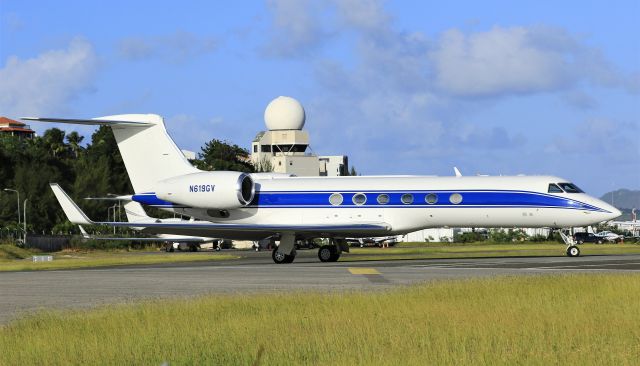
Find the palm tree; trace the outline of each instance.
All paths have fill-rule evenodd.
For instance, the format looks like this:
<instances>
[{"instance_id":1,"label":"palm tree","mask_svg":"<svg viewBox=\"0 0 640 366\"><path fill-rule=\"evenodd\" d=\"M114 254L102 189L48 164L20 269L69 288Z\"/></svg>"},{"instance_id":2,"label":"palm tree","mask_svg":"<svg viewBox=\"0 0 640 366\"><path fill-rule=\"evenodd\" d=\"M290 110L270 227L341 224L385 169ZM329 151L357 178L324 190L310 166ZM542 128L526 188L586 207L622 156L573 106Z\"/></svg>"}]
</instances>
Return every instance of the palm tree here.
<instances>
[{"instance_id":1,"label":"palm tree","mask_svg":"<svg viewBox=\"0 0 640 366\"><path fill-rule=\"evenodd\" d=\"M77 131L73 131L67 135L66 139L71 149L74 153L76 160L78 157L78 152L83 149L80 145L84 138L84 136L80 135Z\"/></svg>"},{"instance_id":2,"label":"palm tree","mask_svg":"<svg viewBox=\"0 0 640 366\"><path fill-rule=\"evenodd\" d=\"M50 129L46 130L42 138L44 142L46 147L51 151L53 156L57 158L58 154L63 152L67 149L64 143L65 131L55 128Z\"/></svg>"}]
</instances>

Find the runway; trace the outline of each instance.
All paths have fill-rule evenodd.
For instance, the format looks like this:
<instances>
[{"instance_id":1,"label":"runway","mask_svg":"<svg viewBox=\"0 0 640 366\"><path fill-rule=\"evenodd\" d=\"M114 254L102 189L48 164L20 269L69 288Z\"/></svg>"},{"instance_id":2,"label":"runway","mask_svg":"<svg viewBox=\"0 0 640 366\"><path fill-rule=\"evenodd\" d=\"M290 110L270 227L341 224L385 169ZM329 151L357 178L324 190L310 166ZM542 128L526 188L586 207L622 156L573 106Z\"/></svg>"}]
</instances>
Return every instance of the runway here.
<instances>
[{"instance_id":1,"label":"runway","mask_svg":"<svg viewBox=\"0 0 640 366\"><path fill-rule=\"evenodd\" d=\"M191 296L214 293L241 293L274 292L304 290L329 291L354 290L377 290L441 279L466 278L505 275L533 275L558 273L611 272L640 274L640 255L585 256L576 258L560 257L525 257L367 261L324 263L317 262L316 251L300 251L295 263L287 265L276 265L272 263L269 253L246 253L246 258L232 261L219 261L69 270L10 272L0 273L0 323L5 323L23 314L41 309L89 308L99 305L128 302L146 299Z\"/></svg>"}]
</instances>

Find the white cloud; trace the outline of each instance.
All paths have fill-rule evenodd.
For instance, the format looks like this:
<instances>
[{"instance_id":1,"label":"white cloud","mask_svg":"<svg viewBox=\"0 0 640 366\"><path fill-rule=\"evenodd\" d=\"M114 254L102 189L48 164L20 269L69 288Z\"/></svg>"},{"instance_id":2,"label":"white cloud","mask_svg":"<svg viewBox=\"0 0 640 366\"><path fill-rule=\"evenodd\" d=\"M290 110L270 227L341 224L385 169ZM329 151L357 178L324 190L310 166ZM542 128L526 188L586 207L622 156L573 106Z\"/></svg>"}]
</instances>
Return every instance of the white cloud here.
<instances>
[{"instance_id":1,"label":"white cloud","mask_svg":"<svg viewBox=\"0 0 640 366\"><path fill-rule=\"evenodd\" d=\"M161 36L149 37L142 37L134 36L125 38L120 40L117 47L119 54L126 59L134 61L149 59L155 57L159 57L164 60L174 63L181 63L197 56L214 52L218 46L218 41L213 37L200 37L189 32L180 31L170 34Z\"/></svg>"},{"instance_id":2,"label":"white cloud","mask_svg":"<svg viewBox=\"0 0 640 366\"><path fill-rule=\"evenodd\" d=\"M91 43L81 38L77 38L71 41L67 49L47 51L34 58L22 60L15 56L9 57L0 72L0 109L3 114L16 117L26 115L37 115L65 111L69 102L91 88L97 66L97 58Z\"/></svg>"},{"instance_id":3,"label":"white cloud","mask_svg":"<svg viewBox=\"0 0 640 366\"><path fill-rule=\"evenodd\" d=\"M572 67L574 62L569 61L574 55L571 51L577 45L561 31L556 34L523 27L505 28L495 27L488 31L466 35L458 30L450 30L444 33L439 40L436 48L430 56L433 62L436 84L445 91L459 96L489 96L501 94L526 93L562 89L576 81L577 77Z\"/></svg>"},{"instance_id":4,"label":"white cloud","mask_svg":"<svg viewBox=\"0 0 640 366\"><path fill-rule=\"evenodd\" d=\"M559 28L536 26L538 27L495 27L487 31L466 34L456 29L449 30L440 36L433 51L429 55L433 67L435 84L443 91L455 96L470 97L484 97L568 90L578 87L583 83L604 87L624 87L631 88L631 83L607 61L600 50L589 46L580 39Z\"/></svg>"},{"instance_id":5,"label":"white cloud","mask_svg":"<svg viewBox=\"0 0 640 366\"><path fill-rule=\"evenodd\" d=\"M560 137L556 138L545 147L545 152L557 154L561 156L571 156L580 157L586 160L595 158L609 161L610 162L622 162L635 164L640 156L640 146L634 137L640 133L640 126L636 123L625 123L606 118L591 118L582 122L574 128L574 134L570 137Z\"/></svg>"},{"instance_id":6,"label":"white cloud","mask_svg":"<svg viewBox=\"0 0 640 366\"><path fill-rule=\"evenodd\" d=\"M334 3L337 8L340 17L344 23L348 26L367 31L377 32L389 26L390 18L389 14L383 8L381 1L375 0L334 0Z\"/></svg>"},{"instance_id":7,"label":"white cloud","mask_svg":"<svg viewBox=\"0 0 640 366\"><path fill-rule=\"evenodd\" d=\"M278 57L296 57L308 55L310 51L324 42L329 35L323 28L321 16L326 7L321 3L311 0L271 0L266 3L273 16L273 24L269 41L264 50L267 55Z\"/></svg>"}]
</instances>

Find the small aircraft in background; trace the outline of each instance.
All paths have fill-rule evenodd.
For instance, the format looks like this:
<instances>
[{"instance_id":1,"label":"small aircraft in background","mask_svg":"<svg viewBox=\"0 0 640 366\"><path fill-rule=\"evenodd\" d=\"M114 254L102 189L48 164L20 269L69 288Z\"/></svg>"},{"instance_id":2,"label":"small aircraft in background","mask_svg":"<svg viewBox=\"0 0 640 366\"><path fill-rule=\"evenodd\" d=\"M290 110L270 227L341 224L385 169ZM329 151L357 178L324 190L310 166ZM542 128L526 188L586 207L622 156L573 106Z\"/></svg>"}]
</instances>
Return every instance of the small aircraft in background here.
<instances>
[{"instance_id":1,"label":"small aircraft in background","mask_svg":"<svg viewBox=\"0 0 640 366\"><path fill-rule=\"evenodd\" d=\"M609 242L617 242L619 241L624 237L620 235L610 231L604 231L597 233L594 235L605 240Z\"/></svg>"},{"instance_id":2,"label":"small aircraft in background","mask_svg":"<svg viewBox=\"0 0 640 366\"><path fill-rule=\"evenodd\" d=\"M111 237L93 236L88 233L82 225L78 225L83 237L87 239L99 240L120 241L155 242L166 242L165 249L168 252L174 252L175 250L196 252L205 245L210 244L215 251L220 251L223 240L218 238L167 234L158 234L153 237ZM148 216L141 204L132 200L124 204L124 208L129 223L145 223L156 222L174 223L195 222L195 220L188 221L177 218L160 219ZM60 187L54 188L52 184L52 188L61 205L58 188L66 195L66 194ZM143 228L136 227L132 227L133 230L139 231Z\"/></svg>"}]
</instances>

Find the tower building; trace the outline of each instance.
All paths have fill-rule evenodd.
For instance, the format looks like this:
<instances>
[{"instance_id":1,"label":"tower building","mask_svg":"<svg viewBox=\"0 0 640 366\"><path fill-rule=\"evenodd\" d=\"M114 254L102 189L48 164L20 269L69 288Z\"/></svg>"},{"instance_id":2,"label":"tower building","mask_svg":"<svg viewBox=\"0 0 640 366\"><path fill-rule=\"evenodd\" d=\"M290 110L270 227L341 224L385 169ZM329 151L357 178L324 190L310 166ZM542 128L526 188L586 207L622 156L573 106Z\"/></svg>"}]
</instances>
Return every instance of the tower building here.
<instances>
[{"instance_id":1,"label":"tower building","mask_svg":"<svg viewBox=\"0 0 640 366\"><path fill-rule=\"evenodd\" d=\"M334 176L345 175L348 171L348 156L318 156L309 151L309 133L303 130L306 118L305 111L301 104L292 97L280 96L270 102L265 111L264 118L267 130L259 132L252 143L251 152L251 160L259 170L291 174L298 176Z\"/></svg>"}]
</instances>

